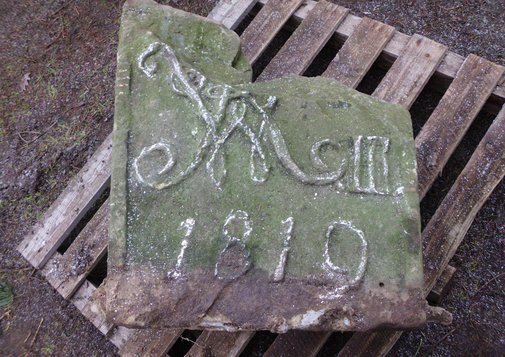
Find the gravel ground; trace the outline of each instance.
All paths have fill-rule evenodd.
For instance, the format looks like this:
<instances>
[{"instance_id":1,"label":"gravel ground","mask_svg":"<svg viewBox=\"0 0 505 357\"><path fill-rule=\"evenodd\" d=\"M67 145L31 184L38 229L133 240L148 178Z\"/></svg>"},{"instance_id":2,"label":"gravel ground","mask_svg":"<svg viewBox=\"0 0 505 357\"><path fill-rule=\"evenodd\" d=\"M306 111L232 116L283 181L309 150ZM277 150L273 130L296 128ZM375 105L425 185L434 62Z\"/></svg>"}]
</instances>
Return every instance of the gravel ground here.
<instances>
[{"instance_id":1,"label":"gravel ground","mask_svg":"<svg viewBox=\"0 0 505 357\"><path fill-rule=\"evenodd\" d=\"M94 356L115 355L117 351L72 305L61 298L50 286L15 250L16 246L112 129L114 71L121 2L101 0L10 1L0 0L0 114L0 281L6 281L14 288L15 298L13 305L0 309L0 356L28 355L39 356ZM458 268L451 291L441 305L454 313L454 324L447 327L429 325L421 330L405 333L390 355L505 355L505 303L503 286L505 279L505 185L502 181L478 215L451 264ZM335 2L351 9L354 14L373 18L387 23L408 34L419 33L444 44L461 55L475 53L503 65L505 50L505 1L376 1L358 2L343 0ZM423 223L427 221L461 170L493 119L492 115L481 113L422 205ZM411 109L416 132L429 115L440 95L426 90ZM216 1L172 0L171 5L203 15L208 13ZM263 332L261 341L247 349L247 355L256 355L267 346L273 335ZM320 356L332 356L342 336L334 335ZM377 68L366 80L378 82L384 72ZM179 353L188 348L187 343L176 346ZM359 89L368 92L373 89L361 85ZM22 79L28 77L27 85L22 88Z\"/></svg>"}]
</instances>

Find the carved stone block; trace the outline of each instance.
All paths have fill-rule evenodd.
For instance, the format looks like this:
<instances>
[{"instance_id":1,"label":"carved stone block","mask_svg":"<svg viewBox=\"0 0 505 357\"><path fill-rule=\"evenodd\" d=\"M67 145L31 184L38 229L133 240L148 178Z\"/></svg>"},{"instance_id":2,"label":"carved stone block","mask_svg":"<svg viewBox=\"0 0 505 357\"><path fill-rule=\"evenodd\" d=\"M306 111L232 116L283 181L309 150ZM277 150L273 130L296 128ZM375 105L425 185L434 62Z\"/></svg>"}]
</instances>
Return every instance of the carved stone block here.
<instances>
[{"instance_id":1,"label":"carved stone block","mask_svg":"<svg viewBox=\"0 0 505 357\"><path fill-rule=\"evenodd\" d=\"M127 1L121 25L117 72L108 277L106 284L108 317L118 324L130 326L201 327L219 329L265 329L282 332L292 329L364 330L384 324L410 328L425 323L426 304L421 292L423 277L415 152L409 113L399 106L388 104L324 78L295 77L263 83L251 83L251 68L241 54L237 34L205 19L147 1Z\"/></svg>"}]
</instances>

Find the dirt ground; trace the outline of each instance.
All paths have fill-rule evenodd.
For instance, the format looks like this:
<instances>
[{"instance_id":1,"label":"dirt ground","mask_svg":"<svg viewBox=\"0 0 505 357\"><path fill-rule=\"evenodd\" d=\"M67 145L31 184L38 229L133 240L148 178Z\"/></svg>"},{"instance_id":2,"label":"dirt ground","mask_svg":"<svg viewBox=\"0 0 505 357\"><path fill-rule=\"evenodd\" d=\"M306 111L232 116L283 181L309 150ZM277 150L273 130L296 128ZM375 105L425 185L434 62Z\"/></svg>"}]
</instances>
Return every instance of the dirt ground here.
<instances>
[{"instance_id":1,"label":"dirt ground","mask_svg":"<svg viewBox=\"0 0 505 357\"><path fill-rule=\"evenodd\" d=\"M0 173L0 281L6 281L12 286L15 296L13 305L0 309L0 356L114 356L118 351L79 312L72 304L64 300L14 249L112 129L115 59L121 2L102 0L11 1L0 0ZM421 330L405 333L390 355L434 355L438 356L465 355L505 355L505 183L502 182L479 213L451 264L457 268L452 288L442 305L454 314L454 323L450 326L429 325ZM380 1L358 2L344 0L335 2L350 8L357 16L368 16L387 23L408 34L419 33L445 44L452 50L463 55L475 53L503 65L505 52L505 4L502 0L476 1ZM461 170L493 119L492 115L481 113L422 205L423 223L427 221ZM429 115L440 95L426 90L411 109L416 132ZM171 0L173 6L204 15L214 6L215 0ZM321 356L335 356L334 346L343 338L336 334L321 352ZM268 345L264 342L247 349L247 355L257 355ZM272 341L272 334L262 333L263 341Z\"/></svg>"}]
</instances>

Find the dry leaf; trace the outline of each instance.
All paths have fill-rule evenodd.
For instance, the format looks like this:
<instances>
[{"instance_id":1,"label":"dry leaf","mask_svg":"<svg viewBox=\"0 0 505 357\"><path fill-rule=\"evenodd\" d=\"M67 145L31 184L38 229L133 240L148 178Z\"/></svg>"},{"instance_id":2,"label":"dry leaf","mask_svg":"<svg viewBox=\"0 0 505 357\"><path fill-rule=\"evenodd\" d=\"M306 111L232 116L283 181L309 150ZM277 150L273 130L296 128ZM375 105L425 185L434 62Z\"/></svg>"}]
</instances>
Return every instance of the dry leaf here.
<instances>
[{"instance_id":1,"label":"dry leaf","mask_svg":"<svg viewBox=\"0 0 505 357\"><path fill-rule=\"evenodd\" d=\"M20 87L20 88L22 92L25 91L27 86L30 79L30 73L25 73L21 80Z\"/></svg>"}]
</instances>

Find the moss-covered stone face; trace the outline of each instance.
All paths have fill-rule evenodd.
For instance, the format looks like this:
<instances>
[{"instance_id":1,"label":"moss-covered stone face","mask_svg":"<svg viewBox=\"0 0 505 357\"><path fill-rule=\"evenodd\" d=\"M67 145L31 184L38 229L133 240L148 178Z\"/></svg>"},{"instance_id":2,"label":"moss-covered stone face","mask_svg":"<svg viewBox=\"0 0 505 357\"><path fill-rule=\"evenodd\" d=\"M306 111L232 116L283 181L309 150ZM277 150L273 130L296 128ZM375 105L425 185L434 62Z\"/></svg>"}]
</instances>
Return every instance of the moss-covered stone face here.
<instances>
[{"instance_id":1,"label":"moss-covered stone face","mask_svg":"<svg viewBox=\"0 0 505 357\"><path fill-rule=\"evenodd\" d=\"M131 1L124 5L118 59L111 209L108 291L108 314L118 323L133 326L203 327L284 331L291 328L362 330L385 323L409 327L425 322L424 303L421 297L422 273L418 197L416 191L415 151L409 114L405 109L372 98L327 79L295 77L258 84L250 83L251 69L240 53L239 39L233 32L199 17L145 1Z\"/></svg>"}]
</instances>

